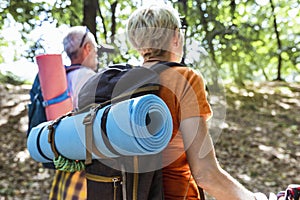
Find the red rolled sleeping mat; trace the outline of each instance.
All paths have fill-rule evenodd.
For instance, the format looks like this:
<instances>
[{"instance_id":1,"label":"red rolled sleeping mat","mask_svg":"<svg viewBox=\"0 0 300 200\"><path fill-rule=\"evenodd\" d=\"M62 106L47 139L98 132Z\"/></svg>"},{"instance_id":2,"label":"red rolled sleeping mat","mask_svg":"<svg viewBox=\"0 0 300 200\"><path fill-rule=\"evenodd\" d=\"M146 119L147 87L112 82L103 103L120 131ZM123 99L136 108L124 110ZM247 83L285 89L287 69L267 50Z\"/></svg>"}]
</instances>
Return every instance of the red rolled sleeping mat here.
<instances>
[{"instance_id":1,"label":"red rolled sleeping mat","mask_svg":"<svg viewBox=\"0 0 300 200\"><path fill-rule=\"evenodd\" d=\"M39 71L39 78L42 92L44 100L43 104L45 108L47 120L53 120L68 112L72 110L72 104L71 99L68 92L67 80L66 75L65 68L62 62L61 54L45 54L36 56L36 59Z\"/></svg>"}]
</instances>

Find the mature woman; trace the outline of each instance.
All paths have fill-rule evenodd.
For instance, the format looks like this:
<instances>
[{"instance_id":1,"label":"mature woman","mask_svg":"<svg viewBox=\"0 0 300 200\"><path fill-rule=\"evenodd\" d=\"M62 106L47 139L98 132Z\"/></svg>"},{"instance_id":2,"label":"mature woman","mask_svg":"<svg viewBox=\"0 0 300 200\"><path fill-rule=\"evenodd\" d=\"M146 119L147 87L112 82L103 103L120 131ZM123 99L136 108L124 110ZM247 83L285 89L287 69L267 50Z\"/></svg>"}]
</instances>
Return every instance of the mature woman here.
<instances>
[{"instance_id":1,"label":"mature woman","mask_svg":"<svg viewBox=\"0 0 300 200\"><path fill-rule=\"evenodd\" d=\"M210 106L206 99L205 87L201 76L187 67L178 66L169 68L160 74L160 82L162 86L160 92L160 96L167 104L171 112L174 126L172 140L163 154L164 166L163 171L163 175L165 199L175 200L180 199L200 199L199 191L196 186L201 186L207 192L219 200L255 200L254 194L246 189L220 167L217 161L213 145L209 135L206 122L212 113ZM164 6L158 6L156 5L136 10L130 17L127 26L127 35L134 48L136 48L144 59L144 67L150 67L154 64L161 61L180 62L183 54L183 36L179 16L174 9Z\"/></svg>"}]
</instances>

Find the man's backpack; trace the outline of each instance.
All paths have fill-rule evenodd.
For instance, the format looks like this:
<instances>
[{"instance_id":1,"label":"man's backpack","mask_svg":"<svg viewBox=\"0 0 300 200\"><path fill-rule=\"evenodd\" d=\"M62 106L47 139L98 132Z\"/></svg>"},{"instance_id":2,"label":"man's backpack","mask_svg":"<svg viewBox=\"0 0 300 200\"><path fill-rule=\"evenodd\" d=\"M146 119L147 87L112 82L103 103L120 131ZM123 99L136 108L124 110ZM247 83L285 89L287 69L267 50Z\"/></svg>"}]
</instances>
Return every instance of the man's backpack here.
<instances>
[{"instance_id":1,"label":"man's backpack","mask_svg":"<svg viewBox=\"0 0 300 200\"><path fill-rule=\"evenodd\" d=\"M28 135L31 129L35 126L43 122L47 121L45 110L43 103L44 100L42 94L40 83L38 75L36 75L34 82L30 91L30 102L28 105L28 119L29 119L27 135Z\"/></svg>"},{"instance_id":2,"label":"man's backpack","mask_svg":"<svg viewBox=\"0 0 300 200\"><path fill-rule=\"evenodd\" d=\"M28 105L28 118L29 120L28 125L28 129L27 134L29 134L30 130L34 127L43 122L47 121L45 110L46 104L43 97L39 79L38 74L37 74L34 80L32 87L30 91L30 102ZM60 95L52 99L50 103L48 101L47 105L50 105L61 102L61 101L65 100L65 97L61 98L63 97ZM66 72L66 74L70 72L80 68L79 64L75 66L65 66Z\"/></svg>"},{"instance_id":3,"label":"man's backpack","mask_svg":"<svg viewBox=\"0 0 300 200\"><path fill-rule=\"evenodd\" d=\"M164 199L162 177L162 159L160 154L143 156L122 156L114 149L107 139L104 145L113 153L120 156L117 158L106 158L95 160L91 160L91 152L86 151L86 162L87 196L88 200L101 199L101 198L110 199L137 199L142 200L146 199L153 200L160 200ZM92 131L92 127L94 116L98 109L128 99L147 94L158 94L159 88L159 73L172 66L182 66L178 63L164 62L160 62L149 69L141 67L133 67L130 65L117 65L111 66L99 72L87 81L80 90L78 98L79 113L89 110L91 110L84 121L86 128L86 149L93 149L89 145L93 144ZM105 112L102 117L101 128L105 135Z\"/></svg>"},{"instance_id":4,"label":"man's backpack","mask_svg":"<svg viewBox=\"0 0 300 200\"><path fill-rule=\"evenodd\" d=\"M27 137L30 132L31 129L41 123L47 121L45 109L46 105L50 105L64 101L67 97L68 99L70 97L64 93L50 100L46 103L45 102L43 97L40 83L39 79L38 74L37 74L34 80L32 87L30 91L30 102L28 105L28 124ZM78 65L71 66L73 65L69 66L65 66L66 72L66 74L70 72L80 68L80 66ZM54 163L43 163L44 167L53 169L55 168L53 164Z\"/></svg>"}]
</instances>

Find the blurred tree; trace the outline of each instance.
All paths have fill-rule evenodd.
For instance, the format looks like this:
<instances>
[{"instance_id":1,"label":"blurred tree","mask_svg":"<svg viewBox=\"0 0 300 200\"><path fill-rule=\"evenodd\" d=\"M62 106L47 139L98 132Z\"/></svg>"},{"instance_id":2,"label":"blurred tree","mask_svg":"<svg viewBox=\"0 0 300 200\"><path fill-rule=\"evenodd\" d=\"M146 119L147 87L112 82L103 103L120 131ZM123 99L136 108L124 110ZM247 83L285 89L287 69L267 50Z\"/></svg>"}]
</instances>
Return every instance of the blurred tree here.
<instances>
[{"instance_id":1,"label":"blurred tree","mask_svg":"<svg viewBox=\"0 0 300 200\"><path fill-rule=\"evenodd\" d=\"M277 76L276 80L277 80L281 81L282 79L281 75L282 61L282 43L280 37L280 33L278 28L277 19L275 11L275 6L273 0L268 0L270 1L271 11L272 11L273 23L274 32L276 36L278 57L277 56L278 61L277 68Z\"/></svg>"},{"instance_id":2,"label":"blurred tree","mask_svg":"<svg viewBox=\"0 0 300 200\"><path fill-rule=\"evenodd\" d=\"M84 15L83 22L82 24L87 26L91 32L92 33L96 36L96 24L97 8L99 7L98 2L98 0L84 0L84 4L83 15ZM97 41L97 36L96 39Z\"/></svg>"},{"instance_id":3,"label":"blurred tree","mask_svg":"<svg viewBox=\"0 0 300 200\"><path fill-rule=\"evenodd\" d=\"M209 52L210 56L218 68L225 79L231 79L236 82L242 84L247 80L271 80L275 79L280 80L286 79L299 81L300 59L300 16L299 12L300 2L295 0L285 2L278 0L263 0L247 1L225 0L221 1L195 0L170 0L179 11L186 16L186 20L189 25L188 28L187 38L193 38Z\"/></svg>"},{"instance_id":4,"label":"blurred tree","mask_svg":"<svg viewBox=\"0 0 300 200\"><path fill-rule=\"evenodd\" d=\"M196 41L196 45L207 50L210 56L211 60L203 64L203 58L199 59L194 66L207 70L211 65L215 65L215 73L221 74L223 78L242 84L248 80L300 80L300 16L299 12L300 2L296 0L283 1L279 0L221 0L214 1L204 0L165 0L164 2L171 4L184 16L183 22L187 27L185 52L187 56L193 49L189 46L192 40ZM2 0L0 4L0 28L2 28L9 16L22 25L22 36L26 43L26 34L41 25L44 21L55 22L58 26L63 24L74 25L86 25L95 36L99 42L114 43L118 48L119 52L109 58L115 62L121 62L128 61L136 52L124 44L124 25L130 13L145 2L141 0L130 1L120 0L56 0L54 4L29 0L20 0L16 1ZM40 48L37 43L32 48ZM108 59L104 55L103 61ZM0 42L1 46L6 42ZM33 53L27 57L32 57Z\"/></svg>"}]
</instances>

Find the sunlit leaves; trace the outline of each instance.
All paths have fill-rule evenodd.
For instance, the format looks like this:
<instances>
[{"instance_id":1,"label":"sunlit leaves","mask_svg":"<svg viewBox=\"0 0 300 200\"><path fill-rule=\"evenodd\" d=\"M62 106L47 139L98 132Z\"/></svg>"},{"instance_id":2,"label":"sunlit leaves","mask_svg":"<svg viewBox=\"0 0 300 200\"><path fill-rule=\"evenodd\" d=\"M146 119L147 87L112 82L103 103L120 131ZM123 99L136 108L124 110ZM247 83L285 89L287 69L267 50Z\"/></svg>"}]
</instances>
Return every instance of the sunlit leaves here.
<instances>
[{"instance_id":1,"label":"sunlit leaves","mask_svg":"<svg viewBox=\"0 0 300 200\"><path fill-rule=\"evenodd\" d=\"M278 1L274 1L275 7L275 11L273 14L269 2L260 0L255 2L251 1L234 1L224 0L214 4L218 1L187 1L188 5L194 4L191 2L197 2L199 6L189 7L189 13L192 17L187 18L189 24L194 24L190 27L191 36L196 37L201 43L210 53L214 60L224 71L230 73L224 73L224 78L234 77L243 81L248 78L253 80L254 76L275 78L277 73L278 53L282 53L283 60L281 73L285 76L289 76L290 72L299 56L299 43L300 38L298 33L300 29L299 22L299 2L294 0L286 2ZM278 19L278 28L282 45L282 49L278 51L273 18L275 14ZM204 14L201 16L200 8ZM212 49L209 44L214 46ZM294 16L293 20L290 16ZM298 18L298 22L294 21Z\"/></svg>"},{"instance_id":2,"label":"sunlit leaves","mask_svg":"<svg viewBox=\"0 0 300 200\"><path fill-rule=\"evenodd\" d=\"M192 39L197 41L207 50L222 74L224 79L233 79L238 82L242 82L248 79L252 80L255 79L266 80L276 77L278 60L278 55L282 56L282 66L281 71L283 78L291 80L299 80L300 62L300 17L299 10L300 4L298 0L291 0L287 1L273 0L274 6L274 12L272 12L269 0L257 0L253 1L241 0L204 1L198 0L169 0L168 3L172 4L179 12L180 14L185 16L187 25L187 40ZM26 33L29 33L34 28L41 25L44 21L55 22L57 25L66 24L71 26L83 24L83 4L84 0L53 0L51 4L41 0L22 0L14 1L2 0L0 3L0 26L2 28L8 16L12 16L14 20L22 24L23 39L26 40ZM120 0L106 0L104 1L98 0L99 6L96 21L97 39L101 42L111 42L120 43L117 37L111 37L115 34L119 35L124 34L125 25L129 15L134 10L142 5L143 0L128 1ZM131 49L125 49L118 56L114 56L114 62L124 62L130 59L127 54ZM282 46L280 50L274 29L274 16L276 16L277 28L279 32L280 40ZM116 6L114 11L112 6Z\"/></svg>"},{"instance_id":3,"label":"sunlit leaves","mask_svg":"<svg viewBox=\"0 0 300 200\"><path fill-rule=\"evenodd\" d=\"M57 0L50 11L53 18L57 20L58 24L58 25L63 24L67 24L71 26L81 25L82 24L83 16L83 0Z\"/></svg>"}]
</instances>

